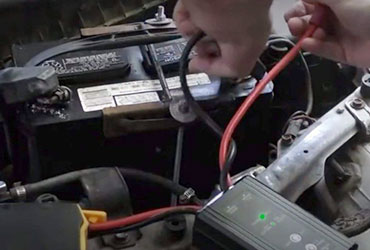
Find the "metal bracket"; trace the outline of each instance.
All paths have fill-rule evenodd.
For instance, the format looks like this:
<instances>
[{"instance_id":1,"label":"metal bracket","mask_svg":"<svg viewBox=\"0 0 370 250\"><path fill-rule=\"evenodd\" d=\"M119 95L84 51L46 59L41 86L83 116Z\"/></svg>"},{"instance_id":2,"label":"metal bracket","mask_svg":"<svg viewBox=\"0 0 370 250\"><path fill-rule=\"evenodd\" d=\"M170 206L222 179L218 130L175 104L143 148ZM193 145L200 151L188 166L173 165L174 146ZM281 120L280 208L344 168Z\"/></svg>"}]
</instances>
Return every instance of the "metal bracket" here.
<instances>
[{"instance_id":1,"label":"metal bracket","mask_svg":"<svg viewBox=\"0 0 370 250\"><path fill-rule=\"evenodd\" d=\"M354 98L356 99L349 100L345 105L346 108L355 119L358 124L360 127L360 133L361 133L367 137L370 137L370 108L363 100L359 98Z\"/></svg>"},{"instance_id":2,"label":"metal bracket","mask_svg":"<svg viewBox=\"0 0 370 250\"><path fill-rule=\"evenodd\" d=\"M149 103L145 104L133 105L114 107L116 108L108 108L103 110L103 130L106 138L112 138L129 134L151 131L162 130L179 126L179 123L172 119L169 112L169 105L161 103Z\"/></svg>"}]
</instances>

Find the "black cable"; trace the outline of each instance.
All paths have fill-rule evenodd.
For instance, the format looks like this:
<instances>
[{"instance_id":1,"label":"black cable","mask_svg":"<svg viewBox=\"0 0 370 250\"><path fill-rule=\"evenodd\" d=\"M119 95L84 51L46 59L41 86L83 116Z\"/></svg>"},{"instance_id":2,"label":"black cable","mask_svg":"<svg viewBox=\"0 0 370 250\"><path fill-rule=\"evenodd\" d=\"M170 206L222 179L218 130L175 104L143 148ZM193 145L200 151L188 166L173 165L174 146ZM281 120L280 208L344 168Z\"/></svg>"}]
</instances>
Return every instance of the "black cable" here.
<instances>
[{"instance_id":1,"label":"black cable","mask_svg":"<svg viewBox=\"0 0 370 250\"><path fill-rule=\"evenodd\" d=\"M36 196L40 194L49 192L54 189L69 183L77 181L83 176L110 169L111 168L96 168L94 169L89 169L76 171L41 181L36 183L28 184L24 185L25 190L28 197L32 197ZM123 177L129 179L134 179L138 181L153 183L162 187L178 195L182 195L188 188L175 183L161 176L157 175L134 169L124 168L118 168ZM10 192L15 192L15 189L11 189Z\"/></svg>"},{"instance_id":2,"label":"black cable","mask_svg":"<svg viewBox=\"0 0 370 250\"><path fill-rule=\"evenodd\" d=\"M109 49L113 49L119 47L125 47L143 45L156 43L163 42L180 38L181 36L177 34L171 34L153 35L141 35L125 37L121 37L101 40L96 40L96 38L100 38L100 36L96 37L73 41L50 48L41 52L30 59L25 65L26 67L37 66L47 60L63 54L69 53L77 51L90 50Z\"/></svg>"},{"instance_id":3,"label":"black cable","mask_svg":"<svg viewBox=\"0 0 370 250\"><path fill-rule=\"evenodd\" d=\"M123 176L125 178L130 178L134 179L138 181L153 183L162 187L169 190L178 195L182 195L188 188L185 187L175 183L171 180L165 178L161 176L146 172L139 170L133 169L119 168L120 172Z\"/></svg>"},{"instance_id":4,"label":"black cable","mask_svg":"<svg viewBox=\"0 0 370 250\"><path fill-rule=\"evenodd\" d=\"M166 219L173 216L180 215L190 214L191 215L196 215L197 213L198 212L193 209L189 208L179 208L154 216L153 217L138 223L124 227L107 230L96 232L90 232L89 234L89 238L92 238L98 236L113 234L121 233L130 231L138 229L149 225Z\"/></svg>"},{"instance_id":5,"label":"black cable","mask_svg":"<svg viewBox=\"0 0 370 250\"><path fill-rule=\"evenodd\" d=\"M189 62L188 60L191 52L196 43L202 39L206 35L202 32L199 32L191 38L185 47L182 55L180 59L180 67L179 71L181 86L186 100L189 106L202 122L206 124L216 135L222 139L223 135L223 130L200 106L196 101L192 95L188 86L186 76ZM227 180L228 173L229 173L236 156L237 152L237 148L236 144L233 139L230 144L230 148L228 156L225 165L222 170L220 176L220 185L222 190L225 191L228 189Z\"/></svg>"}]
</instances>

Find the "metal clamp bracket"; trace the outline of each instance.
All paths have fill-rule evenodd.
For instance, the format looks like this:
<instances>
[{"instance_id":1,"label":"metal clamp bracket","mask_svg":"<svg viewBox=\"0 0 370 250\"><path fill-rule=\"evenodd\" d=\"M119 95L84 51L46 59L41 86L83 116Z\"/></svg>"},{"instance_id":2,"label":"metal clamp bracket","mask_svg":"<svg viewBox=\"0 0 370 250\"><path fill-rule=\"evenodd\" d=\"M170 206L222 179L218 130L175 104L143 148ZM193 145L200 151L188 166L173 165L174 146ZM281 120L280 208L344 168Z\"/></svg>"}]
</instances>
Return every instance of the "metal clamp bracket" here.
<instances>
[{"instance_id":1,"label":"metal clamp bracket","mask_svg":"<svg viewBox=\"0 0 370 250\"><path fill-rule=\"evenodd\" d=\"M370 137L370 108L363 100L359 98L354 98L356 99L349 100L345 105L346 108L352 116L353 116L360 127L360 133L368 137Z\"/></svg>"}]
</instances>

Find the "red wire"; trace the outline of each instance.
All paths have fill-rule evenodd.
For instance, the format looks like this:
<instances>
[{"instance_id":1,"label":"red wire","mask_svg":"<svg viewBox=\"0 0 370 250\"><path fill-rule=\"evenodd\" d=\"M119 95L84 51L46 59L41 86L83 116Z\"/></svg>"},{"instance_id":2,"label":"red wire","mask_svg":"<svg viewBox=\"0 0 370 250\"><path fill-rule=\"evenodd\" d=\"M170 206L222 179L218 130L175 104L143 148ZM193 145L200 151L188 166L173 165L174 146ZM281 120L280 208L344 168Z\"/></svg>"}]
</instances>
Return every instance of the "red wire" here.
<instances>
[{"instance_id":1,"label":"red wire","mask_svg":"<svg viewBox=\"0 0 370 250\"><path fill-rule=\"evenodd\" d=\"M317 23L321 23L320 22L324 15L323 12L320 12L320 18L315 18L315 24L311 23L306 31L297 44L283 57L279 63L275 65L271 71L263 78L253 91L246 99L233 117L226 129L221 142L219 156L219 164L221 171L225 164L231 139L236 129L240 122L264 89L268 83L274 79L298 54L301 49L302 45L304 39L312 36L318 27ZM231 179L229 174L228 177L228 186L231 186ZM319 21L316 20L319 19Z\"/></svg>"},{"instance_id":2,"label":"red wire","mask_svg":"<svg viewBox=\"0 0 370 250\"><path fill-rule=\"evenodd\" d=\"M113 229L123 227L137 223L143 221L152 217L169 211L174 210L181 208L195 209L193 211L197 211L201 209L201 207L199 206L179 206L177 207L169 207L157 209L145 212L128 217L120 219L108 221L106 222L94 224L90 224L89 227L89 231L93 232Z\"/></svg>"},{"instance_id":3,"label":"red wire","mask_svg":"<svg viewBox=\"0 0 370 250\"><path fill-rule=\"evenodd\" d=\"M297 55L300 50L304 39L312 36L324 18L327 9L319 6L317 7L311 20L311 24L298 43L289 52L268 74L256 87L254 90L247 98L236 113L230 122L223 136L220 148L220 155L219 160L221 171L224 166L228 151L229 146L232 136L241 120L256 100L268 83L274 79ZM135 215L121 219L113 220L107 222L89 225L89 229L91 232L108 230L135 224L160 214L181 208L189 208L197 211L202 208L199 206L181 206L177 207L169 207L157 209ZM228 175L228 185L231 186L231 179Z\"/></svg>"}]
</instances>

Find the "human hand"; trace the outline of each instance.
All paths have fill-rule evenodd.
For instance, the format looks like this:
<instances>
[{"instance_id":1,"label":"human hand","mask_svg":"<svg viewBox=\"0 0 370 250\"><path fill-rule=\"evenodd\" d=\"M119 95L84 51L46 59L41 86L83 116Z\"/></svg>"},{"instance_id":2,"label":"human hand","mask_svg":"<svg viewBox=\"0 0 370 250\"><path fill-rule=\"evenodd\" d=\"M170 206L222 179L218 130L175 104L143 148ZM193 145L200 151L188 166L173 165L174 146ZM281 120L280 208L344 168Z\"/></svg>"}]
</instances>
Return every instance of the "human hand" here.
<instances>
[{"instance_id":1,"label":"human hand","mask_svg":"<svg viewBox=\"0 0 370 250\"><path fill-rule=\"evenodd\" d=\"M291 32L295 36L301 36L308 27L310 19L315 7L314 4L319 3L328 6L330 10L324 24L316 31L312 38L305 39L303 43L302 48L315 54L333 60L359 67L369 67L370 65L370 38L370 32L369 28L370 22L370 0L301 0L284 16L287 22Z\"/></svg>"},{"instance_id":2,"label":"human hand","mask_svg":"<svg viewBox=\"0 0 370 250\"><path fill-rule=\"evenodd\" d=\"M228 77L245 77L253 68L257 59L263 51L270 29L269 10L272 0L179 0L175 9L174 18L177 24L178 29L185 37L189 37L201 30L208 36L197 44L196 49L198 55L190 61L189 70L192 72L204 72L212 75Z\"/></svg>"}]
</instances>

